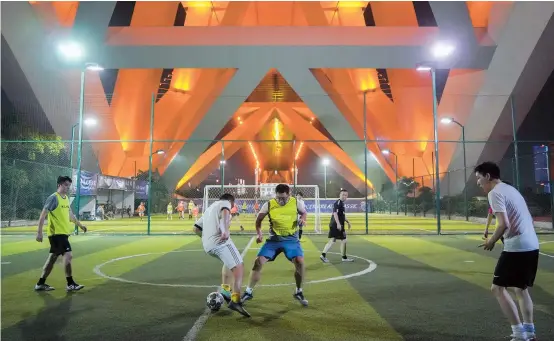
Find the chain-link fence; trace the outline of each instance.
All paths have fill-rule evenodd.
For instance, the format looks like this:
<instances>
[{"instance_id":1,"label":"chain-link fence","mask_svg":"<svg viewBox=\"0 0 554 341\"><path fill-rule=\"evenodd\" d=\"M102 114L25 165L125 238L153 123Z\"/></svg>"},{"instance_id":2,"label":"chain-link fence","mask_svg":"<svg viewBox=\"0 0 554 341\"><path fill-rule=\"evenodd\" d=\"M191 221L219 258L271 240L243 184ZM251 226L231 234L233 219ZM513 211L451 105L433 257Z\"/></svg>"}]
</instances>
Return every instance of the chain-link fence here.
<instances>
[{"instance_id":1,"label":"chain-link fence","mask_svg":"<svg viewBox=\"0 0 554 341\"><path fill-rule=\"evenodd\" d=\"M51 119L52 127L25 131L9 134L3 128L2 155L2 233L34 232L45 199L56 190L56 178L60 175L71 175L73 179L72 206L80 219L87 222L91 232L135 234L191 233L194 220L200 217L208 199L206 188L220 188L220 193L241 186L258 189L268 184L287 183L294 187L317 188L319 211L309 212L316 215L323 233L332 218L332 207L342 188L349 192L346 208L354 233L478 233L482 231L488 208L487 198L477 185L473 169L480 161L491 160L499 164L503 179L517 187L525 197L538 228L551 229L553 197L552 190L552 141L517 141L517 153L511 134L493 135L484 122L441 120L438 126L439 145L435 149L432 107L423 100L413 116L398 116L402 106L395 109L386 93L334 94L330 96L296 94L290 87L280 95L266 98L262 90L247 96L180 91L171 89L151 95L86 95L82 112L75 104L56 106L54 102L41 110ZM439 104L439 118L445 118L442 111L458 117L509 103L507 96L476 97L443 95ZM254 218L242 224L237 217L232 230L237 233L254 233ZM257 196L252 195L247 198L247 210L256 202ZM33 109L16 103L13 110L18 112ZM85 84L95 89L99 84L93 78ZM2 122L9 132L13 124ZM506 110L501 108L498 115L503 118ZM458 123L457 127L445 123ZM80 191L75 190L80 181Z\"/></svg>"}]
</instances>

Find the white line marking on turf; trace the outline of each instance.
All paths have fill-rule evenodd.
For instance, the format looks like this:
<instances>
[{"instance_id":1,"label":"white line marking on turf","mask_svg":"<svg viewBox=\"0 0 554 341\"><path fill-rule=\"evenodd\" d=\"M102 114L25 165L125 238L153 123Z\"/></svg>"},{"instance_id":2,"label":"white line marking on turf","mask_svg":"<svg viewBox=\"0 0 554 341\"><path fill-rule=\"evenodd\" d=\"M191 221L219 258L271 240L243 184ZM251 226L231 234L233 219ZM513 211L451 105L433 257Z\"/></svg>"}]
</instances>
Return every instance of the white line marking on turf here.
<instances>
[{"instance_id":1,"label":"white line marking on turf","mask_svg":"<svg viewBox=\"0 0 554 341\"><path fill-rule=\"evenodd\" d=\"M110 276L102 272L101 269L104 265L127 259L158 254L176 253L185 252L204 252L204 249L196 249L192 250L184 250L164 252L139 254L121 257L113 259L98 265L92 270L99 276L108 279L125 283L147 285L153 286L170 287L211 288L218 287L215 285L176 284L162 283L156 283L128 280L123 278ZM349 254L350 257L362 260L368 263L368 267L360 271L346 275L344 275L317 280L306 281L305 284L314 284L334 281L343 280L364 275L373 271L377 268L377 264L370 260L362 257ZM256 287L272 287L291 286L296 284L291 282L291 283L259 284ZM327 252L330 254L340 255L340 253L334 252ZM251 248L248 250L256 250L259 248ZM304 250L304 252L310 252L313 250ZM315 250L313 252L319 252L321 251Z\"/></svg>"},{"instance_id":2,"label":"white line marking on turf","mask_svg":"<svg viewBox=\"0 0 554 341\"><path fill-rule=\"evenodd\" d=\"M472 263L476 261L471 260L467 260L463 262L469 263Z\"/></svg>"},{"instance_id":3,"label":"white line marking on turf","mask_svg":"<svg viewBox=\"0 0 554 341\"><path fill-rule=\"evenodd\" d=\"M2 265L9 264L11 264L11 262L1 262Z\"/></svg>"},{"instance_id":4,"label":"white line marking on turf","mask_svg":"<svg viewBox=\"0 0 554 341\"><path fill-rule=\"evenodd\" d=\"M554 243L554 239L553 241L545 241L538 243L540 244L543 245L541 244Z\"/></svg>"},{"instance_id":5,"label":"white line marking on turf","mask_svg":"<svg viewBox=\"0 0 554 341\"><path fill-rule=\"evenodd\" d=\"M206 307L203 313L195 322L191 328L185 336L184 335L183 341L191 341L195 340L198 334L206 323L210 315L210 309ZM252 237L246 246L241 253L241 257L244 259L246 254L253 242L256 237Z\"/></svg>"},{"instance_id":6,"label":"white line marking on turf","mask_svg":"<svg viewBox=\"0 0 554 341\"><path fill-rule=\"evenodd\" d=\"M542 252L539 252L540 255L546 256L552 258L554 258L554 255L547 254Z\"/></svg>"}]
</instances>

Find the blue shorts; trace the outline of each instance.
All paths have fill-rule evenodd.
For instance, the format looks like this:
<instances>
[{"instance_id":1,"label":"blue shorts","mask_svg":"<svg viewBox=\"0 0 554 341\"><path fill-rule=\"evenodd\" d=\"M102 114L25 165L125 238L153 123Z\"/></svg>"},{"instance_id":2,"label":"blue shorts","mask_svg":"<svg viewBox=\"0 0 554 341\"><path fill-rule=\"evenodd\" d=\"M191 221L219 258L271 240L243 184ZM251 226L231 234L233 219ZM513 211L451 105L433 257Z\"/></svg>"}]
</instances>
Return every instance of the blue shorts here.
<instances>
[{"instance_id":1,"label":"blue shorts","mask_svg":"<svg viewBox=\"0 0 554 341\"><path fill-rule=\"evenodd\" d=\"M286 258L290 261L297 257L303 257L304 253L299 240L291 240L277 241L267 240L258 253L257 256L262 256L268 259L268 261L272 261L282 252L285 254Z\"/></svg>"}]
</instances>

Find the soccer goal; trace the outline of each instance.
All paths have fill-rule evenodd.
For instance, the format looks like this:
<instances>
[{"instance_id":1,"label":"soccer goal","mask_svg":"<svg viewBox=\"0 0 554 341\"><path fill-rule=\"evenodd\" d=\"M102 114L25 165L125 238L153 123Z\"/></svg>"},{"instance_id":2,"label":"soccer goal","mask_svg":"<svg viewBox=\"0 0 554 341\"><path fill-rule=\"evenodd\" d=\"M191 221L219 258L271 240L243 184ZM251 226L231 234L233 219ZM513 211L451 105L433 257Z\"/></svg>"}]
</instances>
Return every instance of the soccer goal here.
<instances>
[{"instance_id":1,"label":"soccer goal","mask_svg":"<svg viewBox=\"0 0 554 341\"><path fill-rule=\"evenodd\" d=\"M243 217L250 217L253 219L263 204L275 196L275 188L277 184L262 184L258 185L226 185L222 187L221 185L205 185L202 209L205 209L214 202L218 200L223 193L229 193L235 196L235 203L241 216L241 220L246 219ZM291 195L296 196L298 193L302 193L308 216L306 224L304 228L304 233L321 233L320 199L319 192L319 187L316 185L299 185L291 186Z\"/></svg>"}]
</instances>

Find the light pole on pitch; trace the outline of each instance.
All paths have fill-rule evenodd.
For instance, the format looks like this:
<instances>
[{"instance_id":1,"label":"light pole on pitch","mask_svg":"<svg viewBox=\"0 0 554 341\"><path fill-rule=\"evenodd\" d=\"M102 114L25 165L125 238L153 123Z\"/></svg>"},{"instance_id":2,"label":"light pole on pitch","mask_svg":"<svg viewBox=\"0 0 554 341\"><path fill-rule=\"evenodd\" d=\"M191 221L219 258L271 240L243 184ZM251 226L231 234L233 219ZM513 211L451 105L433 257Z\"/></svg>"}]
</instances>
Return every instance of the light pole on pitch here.
<instances>
[{"instance_id":1,"label":"light pole on pitch","mask_svg":"<svg viewBox=\"0 0 554 341\"><path fill-rule=\"evenodd\" d=\"M81 73L80 82L79 113L79 120L78 124L79 128L79 135L77 157L77 174L76 178L77 184L76 188L75 207L76 217L79 218L80 206L81 174L83 129L84 104L85 90L85 81L86 71L103 71L102 67L96 63L82 62L85 54L83 48L80 44L73 42L67 42L59 45L58 50L62 56L69 61L78 62L80 66ZM75 225L75 234L78 234L78 229Z\"/></svg>"},{"instance_id":2,"label":"light pole on pitch","mask_svg":"<svg viewBox=\"0 0 554 341\"><path fill-rule=\"evenodd\" d=\"M449 117L445 117L441 119L441 123L446 124L454 123L458 125L461 129L462 133L463 158L464 180L464 205L465 209L464 210L466 221L470 220L469 219L468 207L467 188L467 175L466 152L465 130L465 126L460 123L453 118Z\"/></svg>"}]
</instances>

